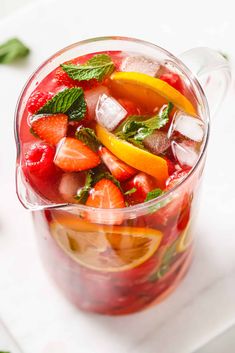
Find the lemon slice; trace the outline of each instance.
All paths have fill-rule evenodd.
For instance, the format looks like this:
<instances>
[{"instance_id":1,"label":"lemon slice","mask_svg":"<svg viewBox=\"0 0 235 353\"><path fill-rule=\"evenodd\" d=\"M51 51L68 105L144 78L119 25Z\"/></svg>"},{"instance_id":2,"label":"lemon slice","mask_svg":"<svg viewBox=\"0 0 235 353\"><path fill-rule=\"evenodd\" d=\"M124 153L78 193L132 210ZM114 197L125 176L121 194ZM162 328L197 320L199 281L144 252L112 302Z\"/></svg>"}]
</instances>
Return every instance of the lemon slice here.
<instances>
[{"instance_id":1,"label":"lemon slice","mask_svg":"<svg viewBox=\"0 0 235 353\"><path fill-rule=\"evenodd\" d=\"M97 271L112 272L126 271L134 268L140 265L149 259L157 250L162 238L162 233L158 230L147 228L108 226L94 225L74 217L58 217L50 226L50 230L53 237L61 248L74 260L83 266Z\"/></svg>"},{"instance_id":2,"label":"lemon slice","mask_svg":"<svg viewBox=\"0 0 235 353\"><path fill-rule=\"evenodd\" d=\"M131 166L156 178L159 184L159 187L164 188L165 186L165 182L168 177L168 168L166 160L149 152L139 148L125 141L120 139L100 125L98 123L96 126L96 133L98 138L104 146L106 146L113 154L126 163Z\"/></svg>"},{"instance_id":3,"label":"lemon slice","mask_svg":"<svg viewBox=\"0 0 235 353\"><path fill-rule=\"evenodd\" d=\"M195 115L196 113L195 109L191 103L187 98L174 88L164 81L160 79L149 76L145 74L133 72L116 72L111 75L110 81L111 83L111 90L116 94L120 96L124 96L134 100L151 109L160 108L163 104L171 102L178 108L182 110L191 115Z\"/></svg>"}]
</instances>

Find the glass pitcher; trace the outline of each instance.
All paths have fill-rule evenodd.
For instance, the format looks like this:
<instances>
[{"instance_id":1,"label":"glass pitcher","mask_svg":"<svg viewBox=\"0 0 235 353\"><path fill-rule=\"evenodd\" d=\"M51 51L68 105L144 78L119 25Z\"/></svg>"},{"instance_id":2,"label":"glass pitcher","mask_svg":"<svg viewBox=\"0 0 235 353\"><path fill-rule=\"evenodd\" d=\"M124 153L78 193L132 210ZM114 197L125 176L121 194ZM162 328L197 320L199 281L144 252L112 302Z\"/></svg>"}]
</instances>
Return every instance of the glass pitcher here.
<instances>
[{"instance_id":1,"label":"glass pitcher","mask_svg":"<svg viewBox=\"0 0 235 353\"><path fill-rule=\"evenodd\" d=\"M194 234L193 230L197 212L201 181L205 162L209 132L209 107L213 114L220 105L229 87L231 76L229 65L222 55L215 51L207 48L196 48L182 54L178 58L167 51L153 44L135 39L119 37L105 37L91 39L76 43L58 52L41 65L31 77L24 88L17 105L15 121L15 133L17 149L16 177L17 193L22 204L32 212L41 256L46 269L56 284L70 301L80 309L103 314L114 315L136 312L161 301L175 289L187 272L192 260ZM199 115L203 119L205 134L202 147L195 164L185 179L157 199L122 209L98 209L79 204L55 203L36 193L27 181L23 169L22 157L24 150L20 134L20 126L27 100L38 84L47 74L64 62L76 57L91 53L112 50L118 50L149 56L162 63L172 71L180 74L190 89ZM111 217L121 217L121 224L117 225L110 223ZM84 212L91 215L89 222L83 218ZM99 216L91 218L95 214Z\"/></svg>"}]
</instances>

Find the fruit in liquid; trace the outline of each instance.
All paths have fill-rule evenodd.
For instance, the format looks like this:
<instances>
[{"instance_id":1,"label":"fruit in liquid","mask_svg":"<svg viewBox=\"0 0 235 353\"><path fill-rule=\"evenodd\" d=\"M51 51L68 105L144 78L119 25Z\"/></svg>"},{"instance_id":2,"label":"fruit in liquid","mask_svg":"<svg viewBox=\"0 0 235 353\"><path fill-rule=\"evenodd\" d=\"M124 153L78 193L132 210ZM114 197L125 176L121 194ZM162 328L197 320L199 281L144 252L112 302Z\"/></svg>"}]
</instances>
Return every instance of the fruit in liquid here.
<instances>
[{"instance_id":1,"label":"fruit in liquid","mask_svg":"<svg viewBox=\"0 0 235 353\"><path fill-rule=\"evenodd\" d=\"M145 214L129 220L116 209L130 208L137 204L147 202L164 194L185 178L198 158L204 135L203 122L198 116L193 92L180 75L171 71L150 58L122 52L92 53L75 59L50 72L39 84L28 100L20 123L20 141L22 149L21 163L27 181L38 195L53 202L75 205L74 210L48 210L34 215L47 267L69 299L82 309L108 314L121 314L140 310L170 291L182 277L186 270L191 257L191 245L190 233L194 185L187 183L184 191L164 204L160 201ZM76 212L79 204L97 208L97 210ZM107 215L103 208L116 210Z\"/></svg>"}]
</instances>

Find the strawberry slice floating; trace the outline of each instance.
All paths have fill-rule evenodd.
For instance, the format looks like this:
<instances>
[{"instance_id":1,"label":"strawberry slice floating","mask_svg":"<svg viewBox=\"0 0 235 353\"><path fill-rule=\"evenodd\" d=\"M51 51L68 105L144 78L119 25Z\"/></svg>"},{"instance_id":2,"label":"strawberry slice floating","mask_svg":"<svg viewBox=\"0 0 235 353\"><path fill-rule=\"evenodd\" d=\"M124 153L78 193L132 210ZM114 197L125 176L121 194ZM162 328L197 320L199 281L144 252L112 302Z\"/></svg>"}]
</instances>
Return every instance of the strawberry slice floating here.
<instances>
[{"instance_id":1,"label":"strawberry slice floating","mask_svg":"<svg viewBox=\"0 0 235 353\"><path fill-rule=\"evenodd\" d=\"M32 131L41 139L53 145L56 145L62 138L66 136L67 129L68 119L67 115L63 114L56 114L54 115L49 115L36 117L32 120L31 125Z\"/></svg>"},{"instance_id":2,"label":"strawberry slice floating","mask_svg":"<svg viewBox=\"0 0 235 353\"><path fill-rule=\"evenodd\" d=\"M86 205L92 207L109 209L110 208L120 208L125 207L124 197L123 196L120 190L111 180L105 179L101 179L100 181L96 183L87 200Z\"/></svg>"},{"instance_id":3,"label":"strawberry slice floating","mask_svg":"<svg viewBox=\"0 0 235 353\"><path fill-rule=\"evenodd\" d=\"M55 157L54 162L58 167L65 171L70 172L77 171L81 171L96 167L100 162L100 157L96 154L88 147L80 141L74 138L67 137L62 140L57 149L57 152Z\"/></svg>"},{"instance_id":4,"label":"strawberry slice floating","mask_svg":"<svg viewBox=\"0 0 235 353\"><path fill-rule=\"evenodd\" d=\"M119 188L110 180L105 178L100 180L100 181L96 183L87 200L86 203L87 206L104 209L125 208L125 203L124 198ZM123 219L122 213L117 214L113 213L105 213L101 211L103 210L98 210L98 212L87 212L86 215L87 220L94 223L110 224L112 225L117 224L121 224Z\"/></svg>"},{"instance_id":5,"label":"strawberry slice floating","mask_svg":"<svg viewBox=\"0 0 235 353\"><path fill-rule=\"evenodd\" d=\"M123 162L110 152L107 148L103 147L99 150L99 154L102 160L107 167L115 178L120 181L124 181L128 179L129 179L136 174L137 174L137 170Z\"/></svg>"}]
</instances>

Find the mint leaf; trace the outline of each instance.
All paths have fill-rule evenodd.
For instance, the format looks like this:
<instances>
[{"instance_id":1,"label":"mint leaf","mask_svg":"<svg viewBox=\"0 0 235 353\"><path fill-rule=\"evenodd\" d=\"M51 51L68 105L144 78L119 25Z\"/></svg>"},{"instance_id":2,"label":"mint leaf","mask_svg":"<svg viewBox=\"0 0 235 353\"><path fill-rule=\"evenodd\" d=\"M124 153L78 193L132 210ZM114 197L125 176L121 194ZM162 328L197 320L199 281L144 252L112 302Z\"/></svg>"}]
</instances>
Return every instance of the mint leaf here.
<instances>
[{"instance_id":1,"label":"mint leaf","mask_svg":"<svg viewBox=\"0 0 235 353\"><path fill-rule=\"evenodd\" d=\"M102 172L100 173L95 175L93 179L93 183L95 184L102 179L107 179L111 181L122 191L122 189L120 183L111 173L107 172Z\"/></svg>"},{"instance_id":2,"label":"mint leaf","mask_svg":"<svg viewBox=\"0 0 235 353\"><path fill-rule=\"evenodd\" d=\"M142 141L148 136L152 134L154 130L150 129L152 128L143 127L139 129L137 133L134 137L134 140L138 141Z\"/></svg>"},{"instance_id":3,"label":"mint leaf","mask_svg":"<svg viewBox=\"0 0 235 353\"><path fill-rule=\"evenodd\" d=\"M173 105L170 101L167 106L161 110L160 114L157 115L145 121L145 126L150 129L154 130L159 129L166 125L168 123L169 119L169 115L172 109L173 109Z\"/></svg>"},{"instance_id":4,"label":"mint leaf","mask_svg":"<svg viewBox=\"0 0 235 353\"><path fill-rule=\"evenodd\" d=\"M63 113L68 115L70 121L79 121L83 119L85 115L87 109L82 88L78 87L74 88L69 88L62 91L57 94L51 99L41 108L39 110L36 114L50 114Z\"/></svg>"},{"instance_id":5,"label":"mint leaf","mask_svg":"<svg viewBox=\"0 0 235 353\"><path fill-rule=\"evenodd\" d=\"M93 174L90 170L90 172L88 172L86 177L85 184L79 191L75 197L74 198L80 203L85 204L89 195L90 190L91 190L93 179Z\"/></svg>"},{"instance_id":6,"label":"mint leaf","mask_svg":"<svg viewBox=\"0 0 235 353\"><path fill-rule=\"evenodd\" d=\"M113 72L114 68L114 64L110 56L106 54L98 54L96 55L95 55L83 65L66 64L62 64L61 66L62 68L68 75L70 77L74 80L82 81L84 80L97 79L98 81L102 81L104 77L108 76L109 75Z\"/></svg>"},{"instance_id":7,"label":"mint leaf","mask_svg":"<svg viewBox=\"0 0 235 353\"><path fill-rule=\"evenodd\" d=\"M147 193L146 197L144 202L146 202L156 198L164 193L160 188L157 188Z\"/></svg>"},{"instance_id":8,"label":"mint leaf","mask_svg":"<svg viewBox=\"0 0 235 353\"><path fill-rule=\"evenodd\" d=\"M20 40L16 38L13 38L0 45L0 63L3 64L8 64L20 58L26 57L30 52L29 48L24 45Z\"/></svg>"},{"instance_id":9,"label":"mint leaf","mask_svg":"<svg viewBox=\"0 0 235 353\"><path fill-rule=\"evenodd\" d=\"M89 128L82 127L78 129L75 134L75 137L81 141L89 147L95 152L97 152L98 148L99 148L100 144L99 140L98 140L94 130L90 128Z\"/></svg>"},{"instance_id":10,"label":"mint leaf","mask_svg":"<svg viewBox=\"0 0 235 353\"><path fill-rule=\"evenodd\" d=\"M125 192L124 195L129 195L134 193L138 190L134 187L133 188Z\"/></svg>"},{"instance_id":11,"label":"mint leaf","mask_svg":"<svg viewBox=\"0 0 235 353\"><path fill-rule=\"evenodd\" d=\"M148 136L150 135L156 130L161 128L167 124L169 120L169 114L173 107L173 105L170 101L167 106L161 110L160 114L158 114L146 120L146 116L129 116L121 125L116 131L116 136L120 138L130 142L138 146L139 143L140 148L144 148L144 146L141 142Z\"/></svg>"}]
</instances>

